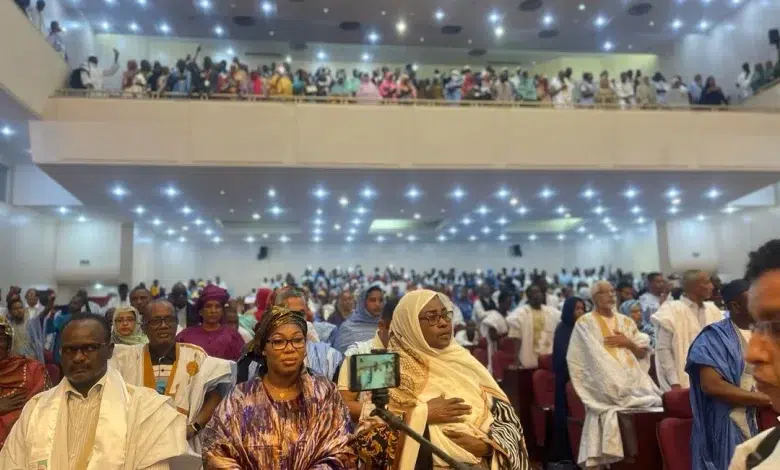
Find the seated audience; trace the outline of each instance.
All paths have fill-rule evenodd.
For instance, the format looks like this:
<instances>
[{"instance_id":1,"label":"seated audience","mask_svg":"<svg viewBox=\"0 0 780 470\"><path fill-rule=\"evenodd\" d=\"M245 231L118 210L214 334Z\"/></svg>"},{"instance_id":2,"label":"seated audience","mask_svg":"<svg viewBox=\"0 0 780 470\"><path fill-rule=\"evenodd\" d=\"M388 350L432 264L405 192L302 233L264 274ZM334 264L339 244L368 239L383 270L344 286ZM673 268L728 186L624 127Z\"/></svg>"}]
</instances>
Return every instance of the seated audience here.
<instances>
[{"instance_id":1,"label":"seated audience","mask_svg":"<svg viewBox=\"0 0 780 470\"><path fill-rule=\"evenodd\" d=\"M692 343L688 355L686 369L690 379L691 404L694 417L691 450L695 469L710 470L727 470L736 446L758 434L757 407L770 405L769 397L757 390L752 368L747 366L744 358L751 335L750 329L753 322L748 311L747 301L748 281L741 279L727 284L722 291L723 297L729 308L730 317L706 326Z\"/></svg>"},{"instance_id":2,"label":"seated audience","mask_svg":"<svg viewBox=\"0 0 780 470\"><path fill-rule=\"evenodd\" d=\"M640 302L637 300L628 300L621 303L619 309L620 313L632 319L635 323L639 332L647 335L650 342L650 348L654 351L656 339L655 341L656 334L655 329L649 321L645 321ZM649 361L648 363L648 370L649 368Z\"/></svg>"},{"instance_id":3,"label":"seated audience","mask_svg":"<svg viewBox=\"0 0 780 470\"><path fill-rule=\"evenodd\" d=\"M6 318L0 317L0 449L2 449L5 441L15 423L21 415L23 406L34 396L49 387L49 381L46 371L42 362L13 354L14 340L14 329Z\"/></svg>"},{"instance_id":4,"label":"seated audience","mask_svg":"<svg viewBox=\"0 0 780 470\"><path fill-rule=\"evenodd\" d=\"M571 297L565 301L562 309L561 320L555 330L552 354L555 392L553 428L555 432L553 442L553 455L555 460L562 461L573 461L568 433L568 406L566 396L566 386L570 380L568 365L566 360L570 339L577 320L586 313L585 301L577 297Z\"/></svg>"},{"instance_id":5,"label":"seated audience","mask_svg":"<svg viewBox=\"0 0 780 470\"><path fill-rule=\"evenodd\" d=\"M713 287L708 272L693 270L685 273L683 277L683 296L678 300L666 301L651 318L656 330L656 367L659 384L663 391L668 391L674 388L689 388L689 379L684 370L690 346L693 341L705 326L717 322L723 318L721 311L711 302L706 301L710 296Z\"/></svg>"},{"instance_id":6,"label":"seated audience","mask_svg":"<svg viewBox=\"0 0 780 470\"><path fill-rule=\"evenodd\" d=\"M539 355L551 354L553 349L553 336L562 316L557 309L543 304L544 296L540 287L534 283L526 289L528 303L517 308L506 317L506 322L509 327L508 336L520 340L519 357L520 365L525 368L537 368Z\"/></svg>"},{"instance_id":7,"label":"seated audience","mask_svg":"<svg viewBox=\"0 0 780 470\"><path fill-rule=\"evenodd\" d=\"M465 328L458 331L455 335L455 341L463 347L473 347L478 345L481 338L477 325L473 320L466 321Z\"/></svg>"},{"instance_id":8,"label":"seated audience","mask_svg":"<svg viewBox=\"0 0 780 470\"><path fill-rule=\"evenodd\" d=\"M62 334L64 328L73 316L80 313L86 304L86 299L80 295L76 295L70 300L69 304L60 311L55 313L54 309L50 310L44 323L44 332L48 335L53 335L52 348L54 363L60 364L60 357Z\"/></svg>"},{"instance_id":9,"label":"seated audience","mask_svg":"<svg viewBox=\"0 0 780 470\"><path fill-rule=\"evenodd\" d=\"M615 290L608 281L598 281L591 287L595 310L578 319L572 333L567 354L567 363L573 386L586 408L586 417L583 428L577 463L587 469L598 469L622 460L624 456L624 448L618 422L618 409L646 409L661 406L661 392L639 363L649 352L649 340L646 335L640 334L633 321L615 311Z\"/></svg>"},{"instance_id":10,"label":"seated audience","mask_svg":"<svg viewBox=\"0 0 780 470\"><path fill-rule=\"evenodd\" d=\"M43 355L45 339L43 326L39 319L30 316L30 310L26 309L23 302L19 297L14 295L9 298L7 305L8 310L6 318L10 327L13 331L15 340L11 352L13 356L20 356L43 363L45 359Z\"/></svg>"},{"instance_id":11,"label":"seated audience","mask_svg":"<svg viewBox=\"0 0 780 470\"><path fill-rule=\"evenodd\" d=\"M353 311L355 308L355 300L352 292L348 289L343 289L338 295L331 309L327 306L323 306L323 318L338 327L351 316Z\"/></svg>"},{"instance_id":12,"label":"seated audience","mask_svg":"<svg viewBox=\"0 0 780 470\"><path fill-rule=\"evenodd\" d=\"M146 344L148 340L142 329L142 320L137 310L131 306L126 307L118 307L114 309L112 326L112 343L116 345L131 345Z\"/></svg>"},{"instance_id":13,"label":"seated audience","mask_svg":"<svg viewBox=\"0 0 780 470\"><path fill-rule=\"evenodd\" d=\"M390 328L389 350L400 354L401 386L390 390L390 410L397 413L404 411L404 420L417 432L430 438L432 442L457 461L480 468L496 468L512 470L528 470L530 464L520 423L506 395L485 368L466 350L452 340L452 303L442 294L424 289L409 292L403 296L395 310ZM420 448L402 434L392 430L375 418L362 420L355 445L360 458L368 468L393 468L410 469L447 468L441 460Z\"/></svg>"},{"instance_id":14,"label":"seated audience","mask_svg":"<svg viewBox=\"0 0 780 470\"><path fill-rule=\"evenodd\" d=\"M226 290L211 284L204 288L198 299L196 309L201 317L202 321L201 325L186 328L176 336L176 342L193 344L202 347L210 356L235 361L239 359L244 342L238 331L226 327L224 323L224 306L229 298Z\"/></svg>"},{"instance_id":15,"label":"seated audience","mask_svg":"<svg viewBox=\"0 0 780 470\"><path fill-rule=\"evenodd\" d=\"M374 285L365 290L358 300L355 312L349 316L349 318L340 325L338 330L333 337L333 347L342 353L352 344L362 341L370 340L375 334L384 302L384 294L380 286Z\"/></svg>"},{"instance_id":16,"label":"seated audience","mask_svg":"<svg viewBox=\"0 0 780 470\"><path fill-rule=\"evenodd\" d=\"M175 329L177 321L173 305L165 300L158 299L151 302L144 323L144 332L149 344L116 345L109 364L121 374L126 383L155 390L161 395L170 396L176 409L187 416L188 423L186 436L193 450L200 455L201 449L200 432L211 417L218 404L234 385L233 363L209 356L202 348L191 344L175 342Z\"/></svg>"},{"instance_id":17,"label":"seated audience","mask_svg":"<svg viewBox=\"0 0 780 470\"><path fill-rule=\"evenodd\" d=\"M258 324L256 342L261 354L261 364L258 376L237 386L220 404L202 434L204 446L203 459L205 468L246 468L257 469L274 468L307 469L322 468L344 470L356 468L355 453L349 445L349 415L335 385L325 377L310 374L303 364L306 347L307 322L303 313L273 305L263 316Z\"/></svg>"},{"instance_id":18,"label":"seated audience","mask_svg":"<svg viewBox=\"0 0 780 470\"><path fill-rule=\"evenodd\" d=\"M191 455L183 438L187 419L174 408L169 397L160 396L155 391L127 384L119 373L107 365L114 347L110 342L110 326L103 317L93 314L75 314L62 331L62 366L65 377L57 387L35 396L25 405L20 418L11 431L0 454L0 468L9 470L39 468L63 469L72 468L143 470L151 468L194 468L198 460Z\"/></svg>"}]
</instances>

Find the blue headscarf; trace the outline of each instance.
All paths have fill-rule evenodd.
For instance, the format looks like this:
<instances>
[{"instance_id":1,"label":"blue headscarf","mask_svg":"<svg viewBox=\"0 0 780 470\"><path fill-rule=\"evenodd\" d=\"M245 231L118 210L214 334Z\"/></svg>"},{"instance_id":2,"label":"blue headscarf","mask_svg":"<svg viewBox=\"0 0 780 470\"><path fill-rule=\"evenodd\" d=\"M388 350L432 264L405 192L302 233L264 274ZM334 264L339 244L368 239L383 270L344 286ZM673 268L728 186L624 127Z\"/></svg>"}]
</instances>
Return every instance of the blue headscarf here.
<instances>
[{"instance_id":1,"label":"blue headscarf","mask_svg":"<svg viewBox=\"0 0 780 470\"><path fill-rule=\"evenodd\" d=\"M561 321L554 332L553 355L553 371L555 375L555 397L554 420L554 429L567 429L567 419L568 411L566 399L566 385L570 379L568 367L566 358L572 333L576 323L575 314L576 304L581 303L585 307L585 301L578 297L571 297L565 301L562 310ZM555 453L559 460L573 460L567 432L556 432L554 444Z\"/></svg>"},{"instance_id":2,"label":"blue headscarf","mask_svg":"<svg viewBox=\"0 0 780 470\"><path fill-rule=\"evenodd\" d=\"M651 346L654 350L656 341L655 334L655 329L649 321L645 321L645 316L643 311L642 313L641 320L642 324L637 325L640 332L647 334L650 338ZM620 313L633 319L631 312L634 306L639 306L641 312L642 310L641 303L637 300L627 300L622 303L619 308Z\"/></svg>"},{"instance_id":3,"label":"blue headscarf","mask_svg":"<svg viewBox=\"0 0 780 470\"><path fill-rule=\"evenodd\" d=\"M463 297L459 292L466 286L457 286L454 295L454 302L462 312L464 321L468 322L471 320L473 313L473 303L469 300L467 295Z\"/></svg>"},{"instance_id":4,"label":"blue headscarf","mask_svg":"<svg viewBox=\"0 0 780 470\"><path fill-rule=\"evenodd\" d=\"M349 318L340 325L338 331L334 334L333 341L333 347L337 350L343 353L349 346L355 343L372 339L376 333L381 315L373 316L366 310L366 302L368 295L372 292L377 290L381 293L384 293L379 285L372 285L362 292L357 303L355 310Z\"/></svg>"}]
</instances>

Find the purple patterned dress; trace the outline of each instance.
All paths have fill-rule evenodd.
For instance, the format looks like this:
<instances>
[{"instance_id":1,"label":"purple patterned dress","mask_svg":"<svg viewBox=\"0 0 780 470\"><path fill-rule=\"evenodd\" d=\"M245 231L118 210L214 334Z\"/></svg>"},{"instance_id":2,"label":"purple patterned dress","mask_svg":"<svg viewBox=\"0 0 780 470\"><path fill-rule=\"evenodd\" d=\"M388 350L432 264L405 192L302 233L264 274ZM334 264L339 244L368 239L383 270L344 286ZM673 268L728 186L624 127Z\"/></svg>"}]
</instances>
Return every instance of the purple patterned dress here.
<instances>
[{"instance_id":1,"label":"purple patterned dress","mask_svg":"<svg viewBox=\"0 0 780 470\"><path fill-rule=\"evenodd\" d=\"M357 468L356 456L350 445L350 428L348 412L334 384L324 377L303 373L300 379L303 392L295 399L284 402L274 400L267 392L260 377L238 385L221 403L215 411L213 417L202 433L204 468L210 469L277 470L344 470Z\"/></svg>"}]
</instances>

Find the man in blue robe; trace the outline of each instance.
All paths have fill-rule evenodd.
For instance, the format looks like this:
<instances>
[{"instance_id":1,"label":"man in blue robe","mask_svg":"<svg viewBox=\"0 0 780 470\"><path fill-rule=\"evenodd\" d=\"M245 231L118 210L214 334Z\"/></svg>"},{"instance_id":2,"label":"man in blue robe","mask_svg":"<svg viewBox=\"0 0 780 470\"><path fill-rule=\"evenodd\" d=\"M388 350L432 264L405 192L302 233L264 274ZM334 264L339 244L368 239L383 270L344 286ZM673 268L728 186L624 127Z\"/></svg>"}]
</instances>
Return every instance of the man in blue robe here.
<instances>
[{"instance_id":1,"label":"man in blue robe","mask_svg":"<svg viewBox=\"0 0 780 470\"><path fill-rule=\"evenodd\" d=\"M756 390L752 366L747 365L744 358L750 336L750 327L753 322L747 307L748 282L740 279L723 286L721 293L725 304L730 312L730 317L705 327L691 345L686 365L690 380L690 394L694 420L691 444L693 470L727 470L736 446L757 434L756 407L769 405L769 398Z\"/></svg>"}]
</instances>

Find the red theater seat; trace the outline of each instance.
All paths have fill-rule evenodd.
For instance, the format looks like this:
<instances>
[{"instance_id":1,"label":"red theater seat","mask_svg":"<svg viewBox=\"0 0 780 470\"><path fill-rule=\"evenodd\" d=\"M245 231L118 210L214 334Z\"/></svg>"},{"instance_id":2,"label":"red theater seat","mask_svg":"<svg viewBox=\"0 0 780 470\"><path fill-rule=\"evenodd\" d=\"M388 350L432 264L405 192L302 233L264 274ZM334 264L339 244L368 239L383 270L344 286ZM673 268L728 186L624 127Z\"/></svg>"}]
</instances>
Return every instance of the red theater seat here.
<instances>
[{"instance_id":1,"label":"red theater seat","mask_svg":"<svg viewBox=\"0 0 780 470\"><path fill-rule=\"evenodd\" d=\"M553 373L548 370L542 369L537 369L532 376L534 400L531 409L531 416L533 423L536 440L536 444L541 447L545 446L547 441L548 433L551 427L553 413L555 401L555 377Z\"/></svg>"},{"instance_id":2,"label":"red theater seat","mask_svg":"<svg viewBox=\"0 0 780 470\"><path fill-rule=\"evenodd\" d=\"M758 410L758 416L757 416L759 431L762 431L778 426L778 414L775 410L770 407L763 407Z\"/></svg>"},{"instance_id":3,"label":"red theater seat","mask_svg":"<svg viewBox=\"0 0 780 470\"><path fill-rule=\"evenodd\" d=\"M666 392L663 396L663 404L665 417L658 425L657 433L663 464L665 470L690 470L692 466L690 443L693 421L688 388Z\"/></svg>"},{"instance_id":4,"label":"red theater seat","mask_svg":"<svg viewBox=\"0 0 780 470\"><path fill-rule=\"evenodd\" d=\"M486 348L477 347L472 350L472 355L482 364L486 367L488 366L488 353Z\"/></svg>"},{"instance_id":5,"label":"red theater seat","mask_svg":"<svg viewBox=\"0 0 780 470\"><path fill-rule=\"evenodd\" d=\"M511 338L505 337L499 341L497 350L494 352L492 360L493 368L493 376L498 381L503 381L505 373L508 367L516 363L517 352L517 348L515 340Z\"/></svg>"},{"instance_id":6,"label":"red theater seat","mask_svg":"<svg viewBox=\"0 0 780 470\"><path fill-rule=\"evenodd\" d=\"M568 430L572 453L576 461L579 454L579 449L586 411L584 405L578 396L571 382L566 384L566 392L568 412Z\"/></svg>"}]
</instances>

